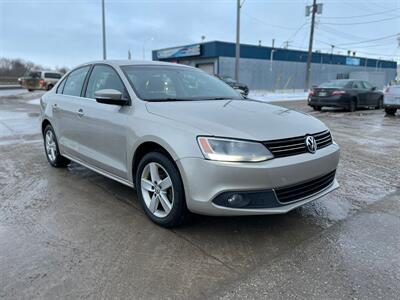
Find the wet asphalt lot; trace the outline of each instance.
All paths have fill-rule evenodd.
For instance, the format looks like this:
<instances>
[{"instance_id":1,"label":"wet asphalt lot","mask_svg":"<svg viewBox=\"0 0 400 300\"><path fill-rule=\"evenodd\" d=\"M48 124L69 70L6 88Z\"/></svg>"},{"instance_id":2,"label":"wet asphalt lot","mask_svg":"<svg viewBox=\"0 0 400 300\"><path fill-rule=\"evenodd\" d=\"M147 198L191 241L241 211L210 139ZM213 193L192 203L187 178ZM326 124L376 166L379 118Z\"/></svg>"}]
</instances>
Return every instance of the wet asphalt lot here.
<instances>
[{"instance_id":1,"label":"wet asphalt lot","mask_svg":"<svg viewBox=\"0 0 400 300\"><path fill-rule=\"evenodd\" d=\"M51 168L46 160L39 131L38 105L29 104L29 100L40 97L41 92L0 96L0 299L82 299L237 298L258 298L283 299L296 298L319 299L398 299L400 287L400 115L387 118L382 110L365 110L352 113L330 110L315 113L301 101L280 103L282 105L309 113L327 123L341 148L341 161L337 174L341 188L318 201L297 209L286 215L232 218L219 218L194 216L188 225L174 230L163 229L151 223L141 211L134 191L74 163L65 170Z\"/></svg>"}]
</instances>

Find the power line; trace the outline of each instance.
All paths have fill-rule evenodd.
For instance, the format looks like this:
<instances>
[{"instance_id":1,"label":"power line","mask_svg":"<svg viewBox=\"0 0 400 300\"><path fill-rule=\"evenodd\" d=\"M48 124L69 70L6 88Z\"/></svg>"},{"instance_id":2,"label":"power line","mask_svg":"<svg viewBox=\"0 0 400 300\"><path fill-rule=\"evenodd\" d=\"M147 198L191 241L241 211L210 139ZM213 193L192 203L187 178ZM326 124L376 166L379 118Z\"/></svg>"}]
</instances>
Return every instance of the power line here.
<instances>
[{"instance_id":1,"label":"power line","mask_svg":"<svg viewBox=\"0 0 400 300\"><path fill-rule=\"evenodd\" d=\"M274 27L287 30L296 30L296 28L291 27L287 27L279 25L269 23L265 22L262 20L253 16L249 15L248 13L242 12L242 14L252 19L269 27Z\"/></svg>"},{"instance_id":2,"label":"power line","mask_svg":"<svg viewBox=\"0 0 400 300\"><path fill-rule=\"evenodd\" d=\"M321 30L325 32L336 36L344 39L351 40L362 40L366 39L364 37L360 37L344 31L340 31L334 28L330 27L326 25L318 24L317 28L319 29L317 30Z\"/></svg>"},{"instance_id":3,"label":"power line","mask_svg":"<svg viewBox=\"0 0 400 300\"><path fill-rule=\"evenodd\" d=\"M322 23L320 24L329 25L343 26L352 25L359 25L375 23L382 22L395 19L400 18L400 16L393 16L395 17L391 17L377 20L363 22L345 23Z\"/></svg>"},{"instance_id":4,"label":"power line","mask_svg":"<svg viewBox=\"0 0 400 300\"><path fill-rule=\"evenodd\" d=\"M354 46L358 49L372 48L379 47L383 47L394 46L394 44L392 41L391 43L377 44L370 45L364 46Z\"/></svg>"},{"instance_id":5,"label":"power line","mask_svg":"<svg viewBox=\"0 0 400 300\"><path fill-rule=\"evenodd\" d=\"M377 41L388 39L399 36L399 33L391 35L390 35L373 39L366 40L357 42L345 43L340 43L337 45L351 45L367 43Z\"/></svg>"},{"instance_id":6,"label":"power line","mask_svg":"<svg viewBox=\"0 0 400 300\"><path fill-rule=\"evenodd\" d=\"M395 35L391 35L378 38L366 40L361 41L357 42L345 43L336 43L334 44L340 46L353 45L369 43L371 42L384 40L399 36L399 34L393 34ZM331 45L332 43L333 42L327 43L329 42L321 41L321 40L317 42L319 42Z\"/></svg>"},{"instance_id":7,"label":"power line","mask_svg":"<svg viewBox=\"0 0 400 300\"><path fill-rule=\"evenodd\" d=\"M360 18L365 17L378 15L385 14L389 12L394 12L392 11L400 10L400 8L394 8L392 9L383 11L376 13L365 14L363 15L349 16L331 17L324 17L321 19L345 19L356 18Z\"/></svg>"},{"instance_id":8,"label":"power line","mask_svg":"<svg viewBox=\"0 0 400 300\"><path fill-rule=\"evenodd\" d=\"M306 21L287 39L287 41L291 41L292 39L296 39L295 38L300 31L304 28L304 26L308 25L308 22Z\"/></svg>"}]
</instances>

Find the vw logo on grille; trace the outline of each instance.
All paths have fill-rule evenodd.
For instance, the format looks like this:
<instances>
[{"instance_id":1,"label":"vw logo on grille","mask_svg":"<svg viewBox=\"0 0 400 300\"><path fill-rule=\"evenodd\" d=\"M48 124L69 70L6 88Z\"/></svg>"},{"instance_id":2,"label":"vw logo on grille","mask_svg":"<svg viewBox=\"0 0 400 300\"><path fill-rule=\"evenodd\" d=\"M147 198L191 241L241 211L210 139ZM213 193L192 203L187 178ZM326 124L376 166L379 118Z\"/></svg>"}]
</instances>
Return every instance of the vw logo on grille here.
<instances>
[{"instance_id":1,"label":"vw logo on grille","mask_svg":"<svg viewBox=\"0 0 400 300\"><path fill-rule=\"evenodd\" d=\"M306 145L308 151L313 154L316 152L317 148L317 144L314 137L312 136L307 136L305 141L305 145Z\"/></svg>"}]
</instances>

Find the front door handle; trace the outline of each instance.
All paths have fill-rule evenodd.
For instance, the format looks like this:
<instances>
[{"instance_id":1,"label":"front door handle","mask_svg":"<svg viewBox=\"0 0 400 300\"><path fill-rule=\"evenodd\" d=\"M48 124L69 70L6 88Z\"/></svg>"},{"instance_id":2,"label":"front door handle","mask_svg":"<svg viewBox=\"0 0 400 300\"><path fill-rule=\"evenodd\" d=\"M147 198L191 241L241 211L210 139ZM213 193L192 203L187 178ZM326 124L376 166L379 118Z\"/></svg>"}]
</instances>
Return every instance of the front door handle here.
<instances>
[{"instance_id":1,"label":"front door handle","mask_svg":"<svg viewBox=\"0 0 400 300\"><path fill-rule=\"evenodd\" d=\"M83 117L84 115L83 109L79 109L77 113L77 114L79 117Z\"/></svg>"}]
</instances>

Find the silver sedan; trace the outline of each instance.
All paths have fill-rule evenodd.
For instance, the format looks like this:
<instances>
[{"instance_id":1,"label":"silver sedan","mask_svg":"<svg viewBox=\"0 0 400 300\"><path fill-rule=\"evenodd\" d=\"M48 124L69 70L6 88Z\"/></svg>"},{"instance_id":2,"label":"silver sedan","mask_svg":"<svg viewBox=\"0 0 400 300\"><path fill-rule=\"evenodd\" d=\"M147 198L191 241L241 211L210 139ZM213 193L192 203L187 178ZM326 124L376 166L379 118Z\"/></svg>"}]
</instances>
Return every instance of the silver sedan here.
<instances>
[{"instance_id":1,"label":"silver sedan","mask_svg":"<svg viewBox=\"0 0 400 300\"><path fill-rule=\"evenodd\" d=\"M186 220L189 212L221 216L267 214L277 214L284 213L327 194L338 187L335 174L339 159L339 147L333 140L329 130L322 122L308 115L291 110L257 101L246 99L224 82L197 69L181 65L153 62L111 61L101 61L84 64L74 69L64 76L53 89L44 95L41 100L42 129L46 154L50 164L55 167L65 167L73 161L128 186L136 188L139 200L147 216L157 224L167 227L177 226Z\"/></svg>"}]
</instances>

